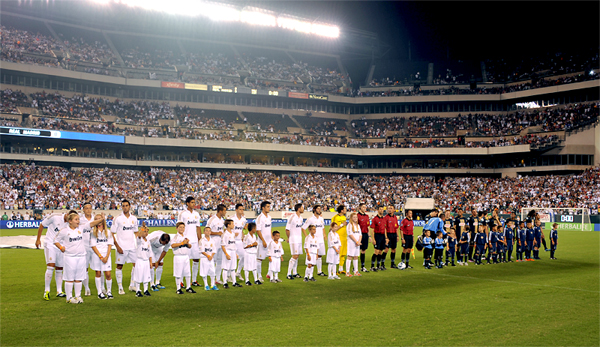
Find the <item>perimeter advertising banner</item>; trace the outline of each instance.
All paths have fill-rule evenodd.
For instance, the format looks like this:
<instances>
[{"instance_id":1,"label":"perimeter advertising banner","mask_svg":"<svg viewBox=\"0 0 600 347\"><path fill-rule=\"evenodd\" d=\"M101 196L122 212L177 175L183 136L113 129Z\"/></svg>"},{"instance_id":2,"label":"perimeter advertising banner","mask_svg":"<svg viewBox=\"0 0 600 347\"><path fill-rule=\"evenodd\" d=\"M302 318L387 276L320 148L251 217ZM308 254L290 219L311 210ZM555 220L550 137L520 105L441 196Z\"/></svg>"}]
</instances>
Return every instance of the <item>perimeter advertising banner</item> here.
<instances>
[{"instance_id":1,"label":"perimeter advertising banner","mask_svg":"<svg viewBox=\"0 0 600 347\"><path fill-rule=\"evenodd\" d=\"M207 91L208 89L208 85L204 84L197 84L185 83L185 89L194 90Z\"/></svg>"},{"instance_id":2,"label":"perimeter advertising banner","mask_svg":"<svg viewBox=\"0 0 600 347\"><path fill-rule=\"evenodd\" d=\"M304 99L308 99L309 97L310 96L306 93L290 92L288 93L288 97L293 98Z\"/></svg>"},{"instance_id":3,"label":"perimeter advertising banner","mask_svg":"<svg viewBox=\"0 0 600 347\"><path fill-rule=\"evenodd\" d=\"M164 88L168 88L183 89L185 88L185 84L184 83L176 82L168 82L162 81L161 83L161 87Z\"/></svg>"}]
</instances>

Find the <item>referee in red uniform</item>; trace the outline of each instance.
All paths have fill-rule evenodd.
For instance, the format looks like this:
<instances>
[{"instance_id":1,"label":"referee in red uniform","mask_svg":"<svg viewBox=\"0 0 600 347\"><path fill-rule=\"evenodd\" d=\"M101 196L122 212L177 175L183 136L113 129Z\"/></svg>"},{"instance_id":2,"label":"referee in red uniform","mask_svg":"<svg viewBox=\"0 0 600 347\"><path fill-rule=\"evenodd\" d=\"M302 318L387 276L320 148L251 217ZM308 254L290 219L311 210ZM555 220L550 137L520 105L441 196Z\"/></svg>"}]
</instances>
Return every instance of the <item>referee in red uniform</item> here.
<instances>
[{"instance_id":1,"label":"referee in red uniform","mask_svg":"<svg viewBox=\"0 0 600 347\"><path fill-rule=\"evenodd\" d=\"M402 244L403 250L401 258L403 263L405 264L405 268L413 268L409 264L410 256L413 246L413 235L414 223L412 217L412 211L408 209L405 219L403 219L400 225L400 228L402 232L401 236L402 238Z\"/></svg>"},{"instance_id":2,"label":"referee in red uniform","mask_svg":"<svg viewBox=\"0 0 600 347\"><path fill-rule=\"evenodd\" d=\"M370 220L369 216L365 213L367 208L365 204L361 203L359 206L359 211L357 215L358 219L358 223L360 227L362 234L361 244L360 248L361 272L369 272L365 267L365 254L369 244L369 230Z\"/></svg>"},{"instance_id":3,"label":"referee in red uniform","mask_svg":"<svg viewBox=\"0 0 600 347\"><path fill-rule=\"evenodd\" d=\"M380 266L381 261L382 257L382 252L385 248L388 242L386 235L386 221L383 214L384 212L384 206L378 206L378 214L371 221L371 226L370 226L373 231L372 242L374 246L374 253L372 257L371 264L371 271L384 270ZM377 266L375 266L375 261L377 262Z\"/></svg>"}]
</instances>

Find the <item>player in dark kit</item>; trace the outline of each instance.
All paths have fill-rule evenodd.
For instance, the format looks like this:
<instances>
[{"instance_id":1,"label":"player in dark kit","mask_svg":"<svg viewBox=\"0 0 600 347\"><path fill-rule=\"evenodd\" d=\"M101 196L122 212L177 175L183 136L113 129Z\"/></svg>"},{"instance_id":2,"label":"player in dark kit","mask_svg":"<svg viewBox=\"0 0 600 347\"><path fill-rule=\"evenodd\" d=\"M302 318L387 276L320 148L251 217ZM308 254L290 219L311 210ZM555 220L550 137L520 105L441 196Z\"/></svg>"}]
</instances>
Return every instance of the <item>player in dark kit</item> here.
<instances>
[{"instance_id":1,"label":"player in dark kit","mask_svg":"<svg viewBox=\"0 0 600 347\"><path fill-rule=\"evenodd\" d=\"M508 262L512 262L512 259L511 259L514 246L515 233L514 230L514 220L508 220L506 226L504 230L504 237L506 245L506 249L507 257L506 261Z\"/></svg>"},{"instance_id":2,"label":"player in dark kit","mask_svg":"<svg viewBox=\"0 0 600 347\"><path fill-rule=\"evenodd\" d=\"M523 221L520 221L517 230L517 262L521 262L524 261L523 256L523 252L525 251L526 245L526 230Z\"/></svg>"},{"instance_id":3,"label":"player in dark kit","mask_svg":"<svg viewBox=\"0 0 600 347\"><path fill-rule=\"evenodd\" d=\"M478 223L477 212L476 210L473 206L471 209L471 216L468 220L469 224L470 237L469 250L469 261L473 262L473 256L475 248L475 236L478 231Z\"/></svg>"},{"instance_id":4,"label":"player in dark kit","mask_svg":"<svg viewBox=\"0 0 600 347\"><path fill-rule=\"evenodd\" d=\"M412 211L410 210L406 212L406 217L402 221L400 225L403 251L402 256L402 261L404 264L404 268L413 268L409 264L410 257L411 251L414 245L413 238L414 223L412 219Z\"/></svg>"},{"instance_id":5,"label":"player in dark kit","mask_svg":"<svg viewBox=\"0 0 600 347\"><path fill-rule=\"evenodd\" d=\"M385 268L380 265L382 258L382 252L386 247L388 241L385 234L386 230L386 221L383 214L384 208L383 206L378 206L378 214L371 221L371 229L373 229L372 242L374 246L374 253L372 257L371 264L371 271L385 270ZM375 261L378 264L375 267Z\"/></svg>"},{"instance_id":6,"label":"player in dark kit","mask_svg":"<svg viewBox=\"0 0 600 347\"><path fill-rule=\"evenodd\" d=\"M457 216L454 221L454 226L457 238L460 240L462 237L463 232L468 231L468 219L463 217L463 211L460 207L457 210ZM457 251L457 261L460 265L462 262L463 248L458 246ZM467 247L465 255L468 255L468 247Z\"/></svg>"},{"instance_id":7,"label":"player in dark kit","mask_svg":"<svg viewBox=\"0 0 600 347\"><path fill-rule=\"evenodd\" d=\"M365 254L370 242L369 241L369 230L370 220L369 216L365 213L367 208L365 204L361 203L359 206L359 211L357 215L358 219L358 223L361 230L362 235L360 249L361 272L369 272L365 266Z\"/></svg>"},{"instance_id":8,"label":"player in dark kit","mask_svg":"<svg viewBox=\"0 0 600 347\"><path fill-rule=\"evenodd\" d=\"M388 242L382 256L381 266L385 271L385 261L388 249L392 251L390 256L391 262L391 268L396 268L395 261L396 250L397 246L398 234L398 230L399 226L397 217L395 215L395 208L393 205L389 205L387 209L387 213L385 217L386 234Z\"/></svg>"}]
</instances>

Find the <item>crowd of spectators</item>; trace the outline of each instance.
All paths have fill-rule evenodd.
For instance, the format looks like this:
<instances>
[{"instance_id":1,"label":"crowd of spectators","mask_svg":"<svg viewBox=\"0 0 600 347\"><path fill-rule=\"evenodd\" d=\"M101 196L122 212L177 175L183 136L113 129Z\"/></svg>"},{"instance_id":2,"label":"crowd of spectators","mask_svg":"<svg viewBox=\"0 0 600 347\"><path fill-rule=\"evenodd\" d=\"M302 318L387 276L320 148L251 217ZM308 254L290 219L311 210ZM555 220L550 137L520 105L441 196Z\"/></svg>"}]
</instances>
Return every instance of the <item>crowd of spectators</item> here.
<instances>
[{"instance_id":1,"label":"crowd of spectators","mask_svg":"<svg viewBox=\"0 0 600 347\"><path fill-rule=\"evenodd\" d=\"M521 208L536 207L590 208L593 214L598 214L600 206L600 167L595 167L577 175L553 176L519 176L515 178L453 177L436 180L432 177L390 176L363 175L353 179L346 175L333 174L303 173L278 175L267 171L223 171L217 174L199 170L178 170L153 168L149 171L101 168L86 168L70 170L64 168L19 164L5 164L0 167L0 203L3 210L30 209L80 209L85 201L91 203L94 209L111 210L117 209L122 199L128 199L138 214L151 215L163 210L183 210L185 197L196 196L197 210L214 210L217 204L223 203L232 211L236 203L243 203L247 210L258 210L261 202L267 200L272 202L272 209L278 211L291 211L296 203L300 202L307 206L322 204L328 209L343 204L356 211L359 203L366 203L371 211L378 204L393 204L400 208L406 202L406 198L434 198L436 206L449 210L474 208L487 211L497 207L503 214L512 211L519 212Z\"/></svg>"},{"instance_id":2,"label":"crowd of spectators","mask_svg":"<svg viewBox=\"0 0 600 347\"><path fill-rule=\"evenodd\" d=\"M10 89L5 89L0 91L1 100L0 101L0 113L7 114L7 113L16 114L20 113L18 109L19 106L27 107L29 106L29 102L26 94L20 91L14 91Z\"/></svg>"}]
</instances>

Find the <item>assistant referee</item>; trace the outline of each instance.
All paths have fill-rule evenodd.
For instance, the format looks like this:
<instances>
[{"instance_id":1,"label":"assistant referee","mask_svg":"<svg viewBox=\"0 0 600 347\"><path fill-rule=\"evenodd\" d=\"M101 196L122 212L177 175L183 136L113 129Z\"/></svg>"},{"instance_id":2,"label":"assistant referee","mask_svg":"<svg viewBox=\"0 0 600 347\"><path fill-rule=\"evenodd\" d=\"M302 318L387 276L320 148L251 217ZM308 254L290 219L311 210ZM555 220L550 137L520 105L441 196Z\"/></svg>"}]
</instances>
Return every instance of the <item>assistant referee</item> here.
<instances>
[{"instance_id":1,"label":"assistant referee","mask_svg":"<svg viewBox=\"0 0 600 347\"><path fill-rule=\"evenodd\" d=\"M403 250L401 258L402 263L404 263L405 267L399 267L400 269L407 268L413 268L409 265L410 255L414 244L413 240L413 236L414 224L412 214L412 210L408 210L405 217L402 221L400 225L401 234L402 240L402 244Z\"/></svg>"}]
</instances>

